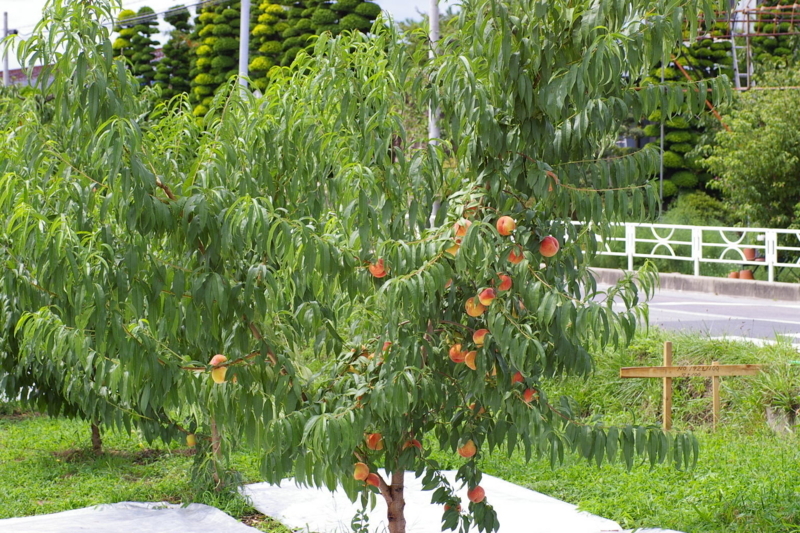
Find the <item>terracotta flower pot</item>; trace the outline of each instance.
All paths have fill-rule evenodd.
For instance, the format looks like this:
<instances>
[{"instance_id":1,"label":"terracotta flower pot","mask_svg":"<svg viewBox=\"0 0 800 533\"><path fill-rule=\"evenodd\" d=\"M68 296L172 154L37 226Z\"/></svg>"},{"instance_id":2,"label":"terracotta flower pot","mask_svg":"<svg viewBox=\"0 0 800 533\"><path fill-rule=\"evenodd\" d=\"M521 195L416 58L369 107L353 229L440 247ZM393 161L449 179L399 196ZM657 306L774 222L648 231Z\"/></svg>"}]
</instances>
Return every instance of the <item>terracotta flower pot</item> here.
<instances>
[{"instance_id":1,"label":"terracotta flower pot","mask_svg":"<svg viewBox=\"0 0 800 533\"><path fill-rule=\"evenodd\" d=\"M740 271L739 272L739 279L745 279L752 280L754 279L752 270L745 269Z\"/></svg>"},{"instance_id":2,"label":"terracotta flower pot","mask_svg":"<svg viewBox=\"0 0 800 533\"><path fill-rule=\"evenodd\" d=\"M744 248L742 251L746 261L752 261L755 259L756 253L756 249L754 248Z\"/></svg>"},{"instance_id":3,"label":"terracotta flower pot","mask_svg":"<svg viewBox=\"0 0 800 533\"><path fill-rule=\"evenodd\" d=\"M729 273L728 278L738 279L739 277L739 273L738 271L734 271Z\"/></svg>"}]
</instances>

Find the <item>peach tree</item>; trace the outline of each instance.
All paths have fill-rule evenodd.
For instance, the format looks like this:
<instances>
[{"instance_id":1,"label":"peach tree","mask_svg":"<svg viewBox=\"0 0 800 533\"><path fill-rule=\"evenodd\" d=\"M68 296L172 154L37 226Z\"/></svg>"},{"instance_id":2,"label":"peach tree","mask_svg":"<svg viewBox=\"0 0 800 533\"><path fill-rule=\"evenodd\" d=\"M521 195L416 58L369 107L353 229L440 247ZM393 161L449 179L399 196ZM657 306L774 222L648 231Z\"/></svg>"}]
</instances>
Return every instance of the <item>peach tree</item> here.
<instances>
[{"instance_id":1,"label":"peach tree","mask_svg":"<svg viewBox=\"0 0 800 533\"><path fill-rule=\"evenodd\" d=\"M684 22L711 15L711 2L610 1L578 2L474 0L465 2L456 34L423 69L393 28L377 23L371 34L324 35L289 68L276 72L262 99L242 95L235 84L217 94L202 120L192 116L191 106L150 108L151 88L141 87L115 58L104 22L113 11L106 3L51 0L36 33L19 48L23 64L44 63L36 97L10 106L3 119L0 240L3 255L2 384L7 394L58 399L97 424L168 441L180 438L198 447L196 473L222 489L229 480L229 453L239 445L260 450L264 479L275 482L291 476L301 483L343 489L366 505L378 495L385 501L390 532L405 532L403 492L407 475L419 476L443 509L442 528L496 530L500 523L481 484L480 458L487 453L519 453L558 460L574 452L595 463L620 459L630 468L636 455L685 466L697 459L697 444L690 435L667 435L654 426L610 426L578 419L567 401L547 396L548 378L591 374L593 353L629 341L644 310L639 289L631 279L599 292L588 266L610 221L643 217L653 197L647 183L659 159L649 150L614 159L599 159L597 153L627 117L702 109L708 94L718 101L728 94L722 80L637 89L637 83L682 37ZM408 102L441 109L444 141L408 138L402 126ZM467 486L470 502L462 506L430 451L439 448L461 462L456 479ZM638 283L648 293L654 277L645 271ZM359 514L353 527L366 528Z\"/></svg>"}]
</instances>

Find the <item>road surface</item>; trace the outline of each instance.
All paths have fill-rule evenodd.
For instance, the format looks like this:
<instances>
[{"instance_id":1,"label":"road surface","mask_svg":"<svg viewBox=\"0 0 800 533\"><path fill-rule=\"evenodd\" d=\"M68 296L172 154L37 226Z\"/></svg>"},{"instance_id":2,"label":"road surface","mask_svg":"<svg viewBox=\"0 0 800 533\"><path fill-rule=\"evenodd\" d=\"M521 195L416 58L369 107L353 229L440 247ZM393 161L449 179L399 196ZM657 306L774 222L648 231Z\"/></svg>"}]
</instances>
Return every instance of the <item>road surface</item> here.
<instances>
[{"instance_id":1,"label":"road surface","mask_svg":"<svg viewBox=\"0 0 800 533\"><path fill-rule=\"evenodd\" d=\"M776 301L763 299L722 296L713 294L663 290L658 290L649 304L650 324L667 330L700 332L714 338L722 337L774 341L779 338L785 338L790 342L800 346L800 302Z\"/></svg>"}]
</instances>

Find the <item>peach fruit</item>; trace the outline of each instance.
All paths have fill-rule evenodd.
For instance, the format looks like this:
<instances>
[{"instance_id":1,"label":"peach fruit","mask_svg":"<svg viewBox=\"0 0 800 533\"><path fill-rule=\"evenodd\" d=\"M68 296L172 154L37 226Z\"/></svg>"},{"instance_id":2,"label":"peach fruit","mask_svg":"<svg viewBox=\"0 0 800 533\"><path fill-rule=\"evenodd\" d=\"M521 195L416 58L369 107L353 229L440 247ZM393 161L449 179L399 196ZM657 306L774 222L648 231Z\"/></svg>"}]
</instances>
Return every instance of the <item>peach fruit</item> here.
<instances>
[{"instance_id":1,"label":"peach fruit","mask_svg":"<svg viewBox=\"0 0 800 533\"><path fill-rule=\"evenodd\" d=\"M513 232L516 227L515 220L508 216L501 216L497 221L496 226L499 233L504 236L508 236Z\"/></svg>"},{"instance_id":2,"label":"peach fruit","mask_svg":"<svg viewBox=\"0 0 800 533\"><path fill-rule=\"evenodd\" d=\"M477 452L477 448L474 442L470 439L462 446L458 448L458 454L465 458L470 458L474 456Z\"/></svg>"},{"instance_id":3,"label":"peach fruit","mask_svg":"<svg viewBox=\"0 0 800 533\"><path fill-rule=\"evenodd\" d=\"M355 480L361 481L365 480L368 476L370 472L369 471L369 467L365 463L359 462L355 464L353 476Z\"/></svg>"},{"instance_id":4,"label":"peach fruit","mask_svg":"<svg viewBox=\"0 0 800 533\"><path fill-rule=\"evenodd\" d=\"M218 384L225 382L225 378L227 367L223 366L222 367L218 366L226 362L227 361L227 357L221 354L216 354L218 355L213 356L209 364L215 367L211 371L211 376L214 382Z\"/></svg>"},{"instance_id":5,"label":"peach fruit","mask_svg":"<svg viewBox=\"0 0 800 533\"><path fill-rule=\"evenodd\" d=\"M560 246L558 241L555 237L547 236L541 241L539 249L540 254L545 257L551 257L555 255L559 250Z\"/></svg>"}]
</instances>

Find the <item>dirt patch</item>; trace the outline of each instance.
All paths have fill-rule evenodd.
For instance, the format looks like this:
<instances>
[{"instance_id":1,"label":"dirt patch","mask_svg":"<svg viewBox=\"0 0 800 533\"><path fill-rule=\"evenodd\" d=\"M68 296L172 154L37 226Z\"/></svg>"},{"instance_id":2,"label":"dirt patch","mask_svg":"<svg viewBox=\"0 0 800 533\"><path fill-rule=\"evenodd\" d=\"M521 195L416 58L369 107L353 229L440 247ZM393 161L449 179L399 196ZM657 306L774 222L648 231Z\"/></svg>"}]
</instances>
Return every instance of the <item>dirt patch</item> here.
<instances>
[{"instance_id":1,"label":"dirt patch","mask_svg":"<svg viewBox=\"0 0 800 533\"><path fill-rule=\"evenodd\" d=\"M283 533L293 531L277 521L263 514L256 511L241 516L240 521L246 525L260 530L260 531L276 533Z\"/></svg>"}]
</instances>

